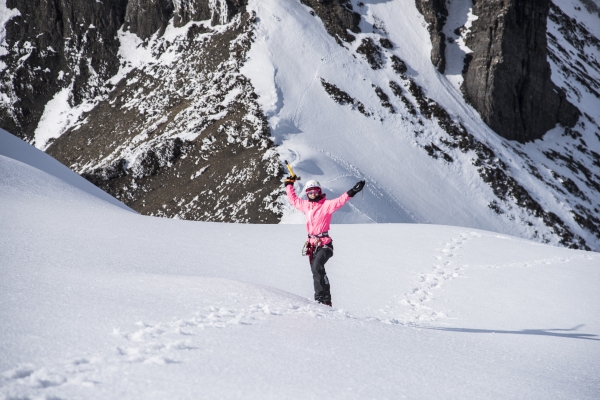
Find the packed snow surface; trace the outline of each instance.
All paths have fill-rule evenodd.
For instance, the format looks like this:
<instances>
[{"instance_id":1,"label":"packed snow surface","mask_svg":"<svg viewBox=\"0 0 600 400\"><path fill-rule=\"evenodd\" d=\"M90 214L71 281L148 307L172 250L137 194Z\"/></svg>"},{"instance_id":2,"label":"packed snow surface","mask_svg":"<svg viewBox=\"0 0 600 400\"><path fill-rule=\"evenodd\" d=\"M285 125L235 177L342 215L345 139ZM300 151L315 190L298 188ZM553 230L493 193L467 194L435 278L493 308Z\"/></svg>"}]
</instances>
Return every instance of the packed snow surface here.
<instances>
[{"instance_id":1,"label":"packed snow surface","mask_svg":"<svg viewBox=\"0 0 600 400\"><path fill-rule=\"evenodd\" d=\"M305 235L303 225L258 225L206 223L156 218L132 213L65 182L69 178L48 174L4 147L0 162L0 398L89 399L184 399L215 398L274 399L457 398L598 399L600 386L600 254L553 247L500 234L467 228L421 224L332 225L331 233L335 244L335 255L327 264L333 297L333 309L312 302L312 279L307 259L299 254Z\"/></svg>"}]
</instances>

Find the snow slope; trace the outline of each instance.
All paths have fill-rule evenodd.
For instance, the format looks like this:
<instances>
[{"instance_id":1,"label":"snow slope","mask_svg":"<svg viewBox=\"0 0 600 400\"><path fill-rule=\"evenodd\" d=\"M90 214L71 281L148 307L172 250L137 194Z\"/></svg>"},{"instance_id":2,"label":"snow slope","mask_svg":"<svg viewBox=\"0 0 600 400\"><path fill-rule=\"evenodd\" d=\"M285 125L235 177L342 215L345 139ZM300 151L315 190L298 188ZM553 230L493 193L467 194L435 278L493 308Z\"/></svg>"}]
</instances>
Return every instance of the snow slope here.
<instances>
[{"instance_id":1,"label":"snow slope","mask_svg":"<svg viewBox=\"0 0 600 400\"><path fill-rule=\"evenodd\" d=\"M352 1L353 9L361 14L361 31L354 42L340 45L328 34L322 21L299 1L251 0L248 7L257 14L256 37L242 73L251 79L267 116L282 159L288 159L304 180L315 179L321 182L330 196L336 196L347 190L360 178L369 181L364 196L333 218L338 223L398 222L431 223L484 229L554 244L561 240L556 231L520 204L518 196L497 196L496 188L504 182L486 182L482 177L480 163L472 151L459 151L448 142L449 136L436 122L411 112L399 97L392 94L390 80L397 83L414 109L418 101L407 89L411 80L423 88L426 95L447 110L454 122L462 124L475 139L493 151L492 165L506 165L506 173L522 186L545 212L556 216L593 249L598 250L598 235L584 227L587 214L580 218L573 213L593 213L600 201L597 189L578 171L564 162L546 155L554 151L572 158L571 150L582 146L565 134L564 128L558 127L547 134L545 139L524 145L501 138L484 123L474 109L466 104L458 87L460 80L455 70L465 54L449 54L450 69L447 76L440 74L430 62L431 44L424 20L412 1ZM394 46L383 50L383 67L375 70L357 50L365 37L378 44L381 38L389 39ZM369 116L358 111L356 105L339 105L328 95L320 80L335 85L363 104ZM592 123L576 127L583 132L585 147L594 154L600 152L600 139ZM468 3L464 0L452 7L453 16L447 29L473 20ZM600 120L600 103L589 97L583 111ZM575 154L575 160L593 171L598 169L589 152L585 155ZM400 57L409 69L403 79L393 68L392 56ZM390 106L386 107L375 91L376 86L388 95ZM288 209L282 222L296 222L301 218ZM450 157L448 162L431 151L431 145ZM595 173L587 172L593 182Z\"/></svg>"},{"instance_id":2,"label":"snow slope","mask_svg":"<svg viewBox=\"0 0 600 400\"><path fill-rule=\"evenodd\" d=\"M327 266L332 288L334 309L312 303L311 275L305 258L299 255L305 234L301 225L258 225L205 223L148 217L128 212L21 161L0 154L0 394L0 398L89 399L146 399L251 398L262 399L467 398L596 399L600 388L600 254L553 247L500 234L466 228L420 224L378 224L334 225L331 231L337 251Z\"/></svg>"},{"instance_id":3,"label":"snow slope","mask_svg":"<svg viewBox=\"0 0 600 400\"><path fill-rule=\"evenodd\" d=\"M0 155L17 160L30 165L51 175L77 188L98 198L117 206L130 211L135 212L127 206L113 197L86 180L50 156L32 146L4 130L0 128Z\"/></svg>"}]
</instances>

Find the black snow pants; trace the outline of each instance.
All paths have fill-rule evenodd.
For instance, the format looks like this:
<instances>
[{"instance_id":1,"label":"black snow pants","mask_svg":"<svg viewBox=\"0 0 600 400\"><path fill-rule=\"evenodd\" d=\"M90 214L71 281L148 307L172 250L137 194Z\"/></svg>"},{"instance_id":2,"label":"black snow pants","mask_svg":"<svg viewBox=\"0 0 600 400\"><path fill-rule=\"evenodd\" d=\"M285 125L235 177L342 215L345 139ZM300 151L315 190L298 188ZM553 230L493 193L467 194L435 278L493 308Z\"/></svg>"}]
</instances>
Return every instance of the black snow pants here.
<instances>
[{"instance_id":1,"label":"black snow pants","mask_svg":"<svg viewBox=\"0 0 600 400\"><path fill-rule=\"evenodd\" d=\"M333 255L333 246L331 242L325 247L319 247L313 252L309 258L313 277L315 296L315 300L321 303L331 303L330 285L325 269L325 264Z\"/></svg>"}]
</instances>

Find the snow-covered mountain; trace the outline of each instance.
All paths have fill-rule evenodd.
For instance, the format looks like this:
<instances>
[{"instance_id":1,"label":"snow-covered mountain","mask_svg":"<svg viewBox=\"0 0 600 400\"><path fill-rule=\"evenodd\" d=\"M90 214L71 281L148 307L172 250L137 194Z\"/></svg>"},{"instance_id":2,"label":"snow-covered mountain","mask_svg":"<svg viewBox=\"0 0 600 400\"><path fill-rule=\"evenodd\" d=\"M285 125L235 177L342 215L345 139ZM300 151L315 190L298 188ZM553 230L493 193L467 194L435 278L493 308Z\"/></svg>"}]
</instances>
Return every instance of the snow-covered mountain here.
<instances>
[{"instance_id":1,"label":"snow-covered mountain","mask_svg":"<svg viewBox=\"0 0 600 400\"><path fill-rule=\"evenodd\" d=\"M90 192L74 172L56 168L41 151L0 134L0 399L199 399L268 399L461 398L596 399L600 389L598 374L600 366L600 254L556 247L477 229L421 224L334 224L335 256L327 263L334 308L313 303L310 269L298 250L306 234L302 225L232 224L173 220L139 215Z\"/></svg>"},{"instance_id":2,"label":"snow-covered mountain","mask_svg":"<svg viewBox=\"0 0 600 400\"><path fill-rule=\"evenodd\" d=\"M2 126L31 142L141 213L187 219L250 222L295 222L302 218L287 207L279 186L282 160L289 160L303 180L319 179L330 196L339 195L359 179L368 179L367 190L337 215L334 222L402 222L442 224L491 230L543 242L584 249L600 249L600 66L600 19L597 2L573 0L542 1L528 7L514 1L405 1L287 0L209 1L131 0L68 4L35 8L25 0L2 2L5 49L2 84ZM59 17L61 23L46 27L37 21Z\"/></svg>"}]
</instances>

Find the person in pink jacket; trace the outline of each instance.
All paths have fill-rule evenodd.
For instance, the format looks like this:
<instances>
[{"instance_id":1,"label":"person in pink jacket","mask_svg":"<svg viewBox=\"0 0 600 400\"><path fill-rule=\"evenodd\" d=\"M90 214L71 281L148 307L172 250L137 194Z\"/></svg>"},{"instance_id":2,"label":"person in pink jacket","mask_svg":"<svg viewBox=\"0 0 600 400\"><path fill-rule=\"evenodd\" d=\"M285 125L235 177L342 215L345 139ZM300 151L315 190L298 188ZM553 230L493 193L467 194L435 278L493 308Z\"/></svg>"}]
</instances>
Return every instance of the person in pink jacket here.
<instances>
[{"instance_id":1,"label":"person in pink jacket","mask_svg":"<svg viewBox=\"0 0 600 400\"><path fill-rule=\"evenodd\" d=\"M359 181L356 185L338 198L331 200L326 200L326 194L322 192L319 182L311 179L305 186L305 190L308 200L299 199L294 191L295 176L288 176L285 181L287 197L291 204L306 215L306 225L308 237L303 254L308 255L313 277L315 300L320 303L332 306L329 280L326 275L325 264L333 255L333 247L332 240L328 233L333 212L340 208L355 195L362 190L365 184L364 180Z\"/></svg>"}]
</instances>

